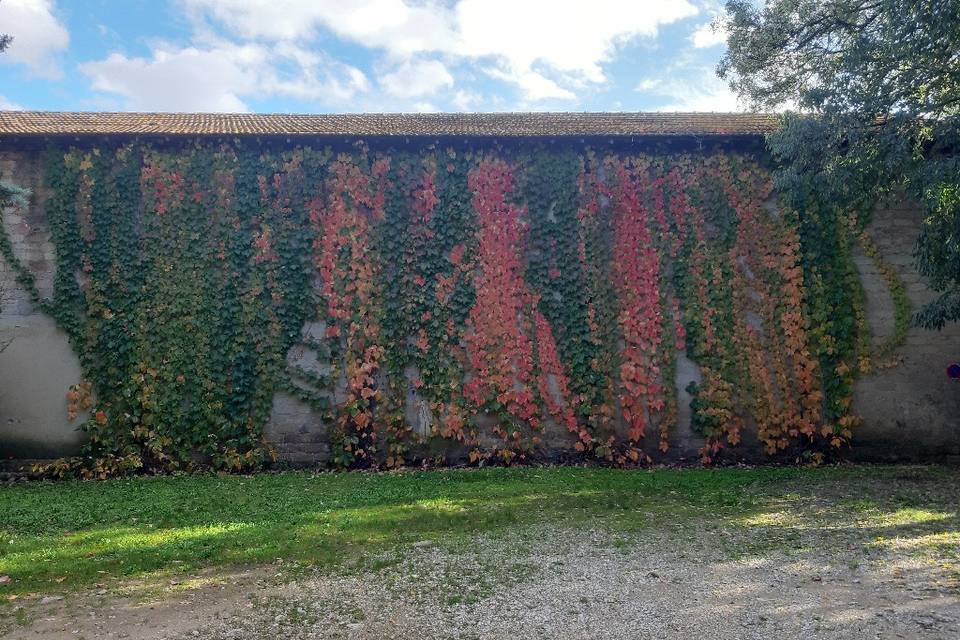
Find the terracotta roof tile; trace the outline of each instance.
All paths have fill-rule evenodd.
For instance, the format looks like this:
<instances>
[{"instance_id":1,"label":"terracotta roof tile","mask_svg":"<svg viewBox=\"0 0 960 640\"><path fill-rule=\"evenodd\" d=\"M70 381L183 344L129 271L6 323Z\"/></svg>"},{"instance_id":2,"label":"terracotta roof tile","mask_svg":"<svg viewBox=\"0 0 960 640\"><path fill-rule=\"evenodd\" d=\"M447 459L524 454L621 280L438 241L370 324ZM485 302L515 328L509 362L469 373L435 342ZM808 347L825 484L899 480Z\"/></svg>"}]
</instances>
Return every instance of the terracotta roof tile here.
<instances>
[{"instance_id":1,"label":"terracotta roof tile","mask_svg":"<svg viewBox=\"0 0 960 640\"><path fill-rule=\"evenodd\" d=\"M683 135L713 136L728 135L762 135L773 130L779 121L777 115L744 113L551 113L541 112L529 113L315 114L131 113L0 111L0 135L268 135L311 136L336 135L359 136L478 136L495 137L600 136L660 136Z\"/></svg>"}]
</instances>

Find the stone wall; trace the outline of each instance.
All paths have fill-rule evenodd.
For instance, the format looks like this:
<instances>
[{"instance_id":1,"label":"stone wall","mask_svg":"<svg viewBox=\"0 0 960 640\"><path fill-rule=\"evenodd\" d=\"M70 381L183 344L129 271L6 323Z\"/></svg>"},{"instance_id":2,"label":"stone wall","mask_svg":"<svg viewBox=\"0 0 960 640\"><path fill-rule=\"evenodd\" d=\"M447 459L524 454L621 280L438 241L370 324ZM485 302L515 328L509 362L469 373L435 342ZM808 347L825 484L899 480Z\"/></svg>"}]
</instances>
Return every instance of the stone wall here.
<instances>
[{"instance_id":1,"label":"stone wall","mask_svg":"<svg viewBox=\"0 0 960 640\"><path fill-rule=\"evenodd\" d=\"M938 332L912 327L907 334L905 342L894 354L896 365L861 378L856 387L854 410L864 418L864 426L855 434L854 455L863 459L937 459L960 456L960 382L948 378L945 371L950 363L960 361L960 325L952 324ZM912 252L922 220L922 211L908 203L896 203L882 206L875 211L867 231L887 263L895 268L916 310L935 296L913 267ZM867 318L875 342L880 343L894 331L894 306L887 286L871 259L861 254L855 257L866 294Z\"/></svg>"},{"instance_id":2,"label":"stone wall","mask_svg":"<svg viewBox=\"0 0 960 640\"><path fill-rule=\"evenodd\" d=\"M77 427L88 417L81 414L72 423L67 420L66 396L70 386L79 382L81 374L80 364L65 335L50 318L34 309L26 293L17 287L12 270L0 256L0 459L15 457L53 457L76 452L83 441ZM0 153L0 179L31 189L33 193L29 210L25 212L9 210L4 212L3 221L16 253L36 276L37 284L42 296L51 296L54 271L54 249L49 237L44 212L44 204L47 194L42 185L42 169L39 155L5 151Z\"/></svg>"},{"instance_id":3,"label":"stone wall","mask_svg":"<svg viewBox=\"0 0 960 640\"><path fill-rule=\"evenodd\" d=\"M940 332L911 328L904 345L895 353L898 364L859 379L853 408L865 419L854 438L853 456L862 460L895 459L930 460L960 456L960 385L945 376L946 365L960 359L960 326L954 325ZM84 416L69 424L66 418L66 392L80 377L80 366L63 333L44 315L35 310L24 292L16 286L10 267L0 257L0 459L15 457L51 457L75 452L83 440L76 428ZM0 153L0 178L34 190L29 212L4 212L4 223L17 253L33 271L43 296L51 293L54 264L44 213L45 192L42 186L42 172L38 155L5 150ZM329 459L330 440L319 413L287 394L278 392L265 433L284 461L308 465ZM923 217L915 207L903 204L880 208L867 229L886 261L895 266L915 307L922 305L932 295L912 266L911 252ZM879 343L894 330L894 308L887 286L869 258L858 254L857 261L867 297L867 315L875 342ZM680 423L671 439L673 457L694 458L703 440L690 429L687 383L698 378L697 366L681 356L676 379L680 401ZM288 355L290 361L323 374L326 363L316 361L309 352L295 351ZM415 400L408 407L414 426L419 425ZM307 326L305 332L322 331L322 327Z\"/></svg>"},{"instance_id":4,"label":"stone wall","mask_svg":"<svg viewBox=\"0 0 960 640\"><path fill-rule=\"evenodd\" d=\"M270 419L265 428L265 435L274 446L280 458L292 464L313 464L328 461L330 453L330 442L327 431L322 425L323 417L317 411L288 393L282 391L275 394ZM330 364L318 360L313 352L303 347L296 347L287 355L287 360L290 365L299 366L318 375L327 375L330 370ZM304 337L313 338L321 338L325 328L322 323L308 323L303 330Z\"/></svg>"}]
</instances>

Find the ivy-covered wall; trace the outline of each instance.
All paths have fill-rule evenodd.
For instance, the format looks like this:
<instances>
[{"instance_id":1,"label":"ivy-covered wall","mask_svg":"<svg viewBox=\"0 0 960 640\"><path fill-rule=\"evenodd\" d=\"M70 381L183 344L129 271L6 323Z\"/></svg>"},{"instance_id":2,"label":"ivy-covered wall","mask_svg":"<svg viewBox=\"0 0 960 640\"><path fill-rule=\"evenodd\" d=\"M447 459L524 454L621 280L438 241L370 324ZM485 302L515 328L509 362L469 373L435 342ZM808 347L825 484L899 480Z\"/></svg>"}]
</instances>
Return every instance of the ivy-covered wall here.
<instances>
[{"instance_id":1,"label":"ivy-covered wall","mask_svg":"<svg viewBox=\"0 0 960 640\"><path fill-rule=\"evenodd\" d=\"M57 322L78 356L82 374L68 393L65 421L87 411L83 452L49 466L49 473L94 476L205 465L241 471L304 453L338 467L390 467L427 462L516 463L543 458L634 465L689 454L692 442L704 462L760 455L787 461L820 461L855 449L861 421L852 409L855 381L890 363L907 330L910 307L899 280L861 229L867 220L841 219L822 212L789 210L777 202L763 158L738 150L642 153L535 144L500 147L488 143L411 146L373 151L358 143L347 150L248 141L154 145L142 142L50 147L43 154L44 211L55 263L49 292L37 288L37 275L15 250L8 231L0 237L0 255L34 306ZM855 257L865 255L887 270L897 329L882 344L873 339ZM293 420L296 431L276 427Z\"/></svg>"}]
</instances>

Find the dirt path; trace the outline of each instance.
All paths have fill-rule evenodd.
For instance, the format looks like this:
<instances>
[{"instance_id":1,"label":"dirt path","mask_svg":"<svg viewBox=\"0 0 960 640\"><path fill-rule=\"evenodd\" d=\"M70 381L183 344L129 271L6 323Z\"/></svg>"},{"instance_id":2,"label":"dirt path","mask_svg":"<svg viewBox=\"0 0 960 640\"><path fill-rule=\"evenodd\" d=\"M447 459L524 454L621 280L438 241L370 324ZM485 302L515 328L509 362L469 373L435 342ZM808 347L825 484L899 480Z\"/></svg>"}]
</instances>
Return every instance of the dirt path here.
<instances>
[{"instance_id":1,"label":"dirt path","mask_svg":"<svg viewBox=\"0 0 960 640\"><path fill-rule=\"evenodd\" d=\"M915 553L915 539L907 538L880 545L864 541L827 546L816 544L830 534L814 529L798 539L775 540L766 553L740 553L750 540L731 540L722 528L664 528L629 537L598 530L529 528L516 531L507 539L478 539L460 547L438 547L426 541L404 557L368 558L362 567L335 575L291 574L283 565L239 573L199 575L151 594L132 584L126 595L87 593L52 602L29 602L19 614L30 620L4 637L13 640L41 638L195 638L231 640L297 638L379 639L384 638L764 638L908 638L955 639L960 637L960 589L955 566L946 560Z\"/></svg>"}]
</instances>

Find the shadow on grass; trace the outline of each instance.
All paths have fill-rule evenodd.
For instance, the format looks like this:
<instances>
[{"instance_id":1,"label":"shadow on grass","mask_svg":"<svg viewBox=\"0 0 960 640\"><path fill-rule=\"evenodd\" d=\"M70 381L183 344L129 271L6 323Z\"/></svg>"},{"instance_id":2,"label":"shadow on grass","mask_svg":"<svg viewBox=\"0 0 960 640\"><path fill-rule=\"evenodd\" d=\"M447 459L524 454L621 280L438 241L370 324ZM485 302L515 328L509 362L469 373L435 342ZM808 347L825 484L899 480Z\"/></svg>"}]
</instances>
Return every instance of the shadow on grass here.
<instances>
[{"instance_id":1,"label":"shadow on grass","mask_svg":"<svg viewBox=\"0 0 960 640\"><path fill-rule=\"evenodd\" d=\"M528 468L379 474L304 474L147 478L90 483L45 483L0 489L0 575L10 575L11 582L0 585L0 596L78 587L115 578L190 571L207 566L254 564L281 558L327 568L426 540L463 540L479 534L496 535L522 525L544 523L635 531L690 522L755 534L758 541L826 535L828 529L853 532L852 541L907 535L952 535L960 530L956 506L958 471L927 467L906 474L896 468L802 470L782 468L719 470L683 470L629 471L575 468ZM917 503L912 516L904 512L903 502ZM764 554L766 547L759 542L753 551Z\"/></svg>"}]
</instances>

